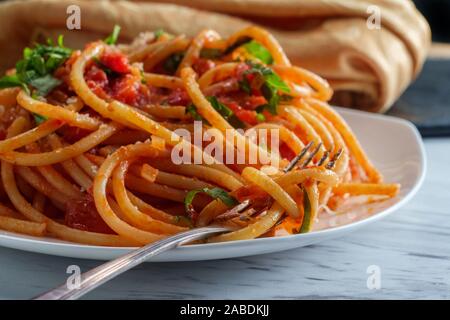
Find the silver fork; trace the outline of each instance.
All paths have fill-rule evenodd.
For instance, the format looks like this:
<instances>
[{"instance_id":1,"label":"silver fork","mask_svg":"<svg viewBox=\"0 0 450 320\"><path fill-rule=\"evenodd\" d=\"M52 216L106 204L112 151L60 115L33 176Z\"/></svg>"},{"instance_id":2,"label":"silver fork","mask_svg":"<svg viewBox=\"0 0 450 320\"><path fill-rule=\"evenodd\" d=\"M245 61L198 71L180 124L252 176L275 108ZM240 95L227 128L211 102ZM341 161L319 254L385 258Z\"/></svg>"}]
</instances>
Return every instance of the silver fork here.
<instances>
[{"instance_id":1,"label":"silver fork","mask_svg":"<svg viewBox=\"0 0 450 320\"><path fill-rule=\"evenodd\" d=\"M121 274L138 265L150 258L176 247L184 243L205 238L212 235L226 232L232 229L224 227L204 227L202 228L192 229L161 240L147 245L122 256L109 262L103 264L81 275L80 285L75 288L69 288L66 283L60 286L34 298L33 300L73 300L77 299L101 285Z\"/></svg>"},{"instance_id":2,"label":"silver fork","mask_svg":"<svg viewBox=\"0 0 450 320\"><path fill-rule=\"evenodd\" d=\"M304 162L299 165L299 163L311 149L311 148L315 144L311 141L298 153L282 171L286 174L295 168L298 167L302 169L306 168L317 154L322 146L321 142L312 150L307 158ZM228 210L216 217L220 219L227 217L234 217L238 215L248 209L249 209L252 204L251 200L245 200L236 206ZM339 149L333 156L325 166L325 168L329 170L333 169L337 161L340 157L343 150ZM316 164L316 166L322 166L329 157L330 155L330 151L326 151L321 158Z\"/></svg>"},{"instance_id":3,"label":"silver fork","mask_svg":"<svg viewBox=\"0 0 450 320\"><path fill-rule=\"evenodd\" d=\"M69 288L66 283L60 286L34 298L34 300L72 300L77 299L110 280L153 257L157 255L191 241L207 238L212 235L233 231L228 227L211 226L199 228L189 230L147 245L133 251L109 262L103 264L81 275L80 285L74 288ZM300 160L304 157L311 148L313 144L309 143L286 167L283 171L288 172L295 168ZM224 214L237 213L241 212L247 209L252 205L250 201L246 200L225 212ZM310 163L321 147L320 143L309 155L307 159L299 167L304 168ZM327 164L327 169L331 169L339 155L339 151ZM316 163L322 165L328 156L328 152Z\"/></svg>"}]
</instances>

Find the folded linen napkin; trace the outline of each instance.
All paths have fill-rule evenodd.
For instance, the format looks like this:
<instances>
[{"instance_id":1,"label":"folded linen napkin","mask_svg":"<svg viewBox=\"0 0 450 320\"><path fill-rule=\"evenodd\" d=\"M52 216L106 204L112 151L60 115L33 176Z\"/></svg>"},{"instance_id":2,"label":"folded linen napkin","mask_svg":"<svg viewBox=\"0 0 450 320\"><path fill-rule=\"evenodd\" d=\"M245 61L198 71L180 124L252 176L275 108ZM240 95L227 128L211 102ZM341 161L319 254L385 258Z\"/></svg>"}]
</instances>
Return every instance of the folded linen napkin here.
<instances>
[{"instance_id":1,"label":"folded linen napkin","mask_svg":"<svg viewBox=\"0 0 450 320\"><path fill-rule=\"evenodd\" d=\"M336 92L333 100L336 104L382 112L386 111L416 76L422 67L430 41L430 30L426 21L409 0L399 1L393 0L208 0L159 0L155 2L168 2L237 16L269 27L275 34L293 62L318 73L329 80ZM231 31L240 27L230 24L225 27ZM380 29L372 28L379 17Z\"/></svg>"},{"instance_id":2,"label":"folded linen napkin","mask_svg":"<svg viewBox=\"0 0 450 320\"><path fill-rule=\"evenodd\" d=\"M161 28L176 34L183 33L191 36L205 28L214 29L225 37L247 25L257 23L267 27L278 39L293 63L309 69L326 78L335 89L334 104L380 112L386 111L416 76L422 67L430 41L430 30L428 24L409 0L278 0L217 0L163 1L177 4L120 1L44 0L13 1L0 4L0 46L1 50L0 71L12 66L20 55L22 48L39 34L51 36L61 33L66 35L67 43L72 46L79 46L86 41L100 37L110 32L114 24L120 24L123 29L121 40L129 40L143 31ZM78 5L81 9L81 30L66 30L67 8L71 5ZM372 27L379 17L380 29ZM189 8L182 5L188 5L195 8Z\"/></svg>"}]
</instances>

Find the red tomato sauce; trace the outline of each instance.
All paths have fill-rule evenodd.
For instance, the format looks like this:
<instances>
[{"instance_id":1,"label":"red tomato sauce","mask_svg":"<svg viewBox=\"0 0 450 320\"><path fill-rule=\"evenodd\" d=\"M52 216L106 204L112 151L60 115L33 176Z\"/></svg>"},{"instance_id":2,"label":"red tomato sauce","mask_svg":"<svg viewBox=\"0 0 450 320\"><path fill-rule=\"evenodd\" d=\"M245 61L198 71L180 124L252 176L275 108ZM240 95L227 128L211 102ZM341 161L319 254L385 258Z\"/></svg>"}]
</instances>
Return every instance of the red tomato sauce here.
<instances>
[{"instance_id":1,"label":"red tomato sauce","mask_svg":"<svg viewBox=\"0 0 450 320\"><path fill-rule=\"evenodd\" d=\"M183 89L178 89L173 90L167 97L166 101L169 105L186 106L190 103L191 103L191 100L187 92Z\"/></svg>"},{"instance_id":2,"label":"red tomato sauce","mask_svg":"<svg viewBox=\"0 0 450 320\"><path fill-rule=\"evenodd\" d=\"M58 133L60 133L64 139L66 141L72 144L75 143L81 139L85 137L91 133L91 131L84 129L76 127L68 126L67 125L62 127L62 128L58 130Z\"/></svg>"},{"instance_id":3,"label":"red tomato sauce","mask_svg":"<svg viewBox=\"0 0 450 320\"><path fill-rule=\"evenodd\" d=\"M93 196L87 193L82 199L69 202L66 206L65 219L65 224L70 227L77 229L94 232L110 234L114 234L114 231L109 228L109 227L103 220L98 213L94 201Z\"/></svg>"},{"instance_id":4,"label":"red tomato sauce","mask_svg":"<svg viewBox=\"0 0 450 320\"><path fill-rule=\"evenodd\" d=\"M267 104L267 100L262 95L260 90L251 87L251 94L249 94L240 90L235 92L230 92L218 96L219 101L224 104L234 112L238 119L250 125L256 125L259 121L257 117L257 113L255 110L262 105ZM252 86L254 75L252 74L245 74L245 71L250 68L247 64L242 63L237 66L234 75L238 81L242 81L245 78Z\"/></svg>"},{"instance_id":5,"label":"red tomato sauce","mask_svg":"<svg viewBox=\"0 0 450 320\"><path fill-rule=\"evenodd\" d=\"M131 67L126 56L119 52L108 49L99 57L98 62L93 63L85 72L85 78L88 85L94 93L103 99L111 98L136 107L146 104L149 100L150 91L146 86L142 84L141 76L137 76L131 73Z\"/></svg>"},{"instance_id":6,"label":"red tomato sauce","mask_svg":"<svg viewBox=\"0 0 450 320\"><path fill-rule=\"evenodd\" d=\"M185 90L182 89L170 90L162 88L158 88L145 84L140 76L132 73L130 64L126 56L119 52L111 50L106 50L99 58L97 62L88 67L85 73L85 80L92 91L101 98L107 100L114 99L135 107L141 107L150 104L157 104L180 105L185 106L189 104L191 100Z\"/></svg>"},{"instance_id":7,"label":"red tomato sauce","mask_svg":"<svg viewBox=\"0 0 450 320\"><path fill-rule=\"evenodd\" d=\"M196 73L200 76L216 66L216 65L214 62L214 61L207 59L199 58L193 63L192 67Z\"/></svg>"},{"instance_id":8,"label":"red tomato sauce","mask_svg":"<svg viewBox=\"0 0 450 320\"><path fill-rule=\"evenodd\" d=\"M115 51L107 50L100 58L100 62L105 66L111 70L118 73L124 73L122 74L129 73L130 71L130 67L129 62L126 56L121 53L117 51Z\"/></svg>"},{"instance_id":9,"label":"red tomato sauce","mask_svg":"<svg viewBox=\"0 0 450 320\"><path fill-rule=\"evenodd\" d=\"M0 129L0 140L4 140L6 137L6 130L2 129Z\"/></svg>"},{"instance_id":10,"label":"red tomato sauce","mask_svg":"<svg viewBox=\"0 0 450 320\"><path fill-rule=\"evenodd\" d=\"M297 155L291 150L288 145L284 143L282 143L279 148L279 152L281 157L288 160L289 161L290 161Z\"/></svg>"}]
</instances>

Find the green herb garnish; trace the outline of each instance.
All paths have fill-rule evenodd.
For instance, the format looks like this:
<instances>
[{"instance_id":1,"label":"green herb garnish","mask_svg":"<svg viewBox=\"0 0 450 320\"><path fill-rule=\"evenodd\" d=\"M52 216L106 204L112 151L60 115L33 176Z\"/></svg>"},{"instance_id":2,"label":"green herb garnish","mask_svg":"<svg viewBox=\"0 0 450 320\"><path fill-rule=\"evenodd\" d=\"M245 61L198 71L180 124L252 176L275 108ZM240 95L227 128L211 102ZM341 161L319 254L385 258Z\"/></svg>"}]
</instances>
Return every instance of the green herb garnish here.
<instances>
[{"instance_id":1,"label":"green herb garnish","mask_svg":"<svg viewBox=\"0 0 450 320\"><path fill-rule=\"evenodd\" d=\"M235 128L245 128L245 124L240 120L236 116L232 110L222 103L218 101L216 97L210 96L206 98L210 103L213 108L226 120ZM186 113L191 115L194 120L203 121L205 124L210 125L208 121L201 116L198 112L196 106L191 102L186 108Z\"/></svg>"},{"instance_id":2,"label":"green herb garnish","mask_svg":"<svg viewBox=\"0 0 450 320\"><path fill-rule=\"evenodd\" d=\"M265 118L264 114L260 113L257 113L256 116L256 118L258 122L262 122L266 121L266 116Z\"/></svg>"},{"instance_id":3,"label":"green herb garnish","mask_svg":"<svg viewBox=\"0 0 450 320\"><path fill-rule=\"evenodd\" d=\"M304 214L301 229L300 227L299 233L305 233L310 231L312 224L312 218L313 220L311 209L311 203L310 203L308 195L305 189L303 191L303 198Z\"/></svg>"},{"instance_id":4,"label":"green herb garnish","mask_svg":"<svg viewBox=\"0 0 450 320\"><path fill-rule=\"evenodd\" d=\"M119 25L115 25L113 30L112 34L107 37L104 41L105 43L109 45L113 45L116 44L117 41L121 30L121 28Z\"/></svg>"},{"instance_id":5,"label":"green herb garnish","mask_svg":"<svg viewBox=\"0 0 450 320\"><path fill-rule=\"evenodd\" d=\"M251 41L243 45L243 48L251 55L265 64L269 65L273 63L273 58L269 51L261 44L258 42L254 40Z\"/></svg>"},{"instance_id":6,"label":"green herb garnish","mask_svg":"<svg viewBox=\"0 0 450 320\"><path fill-rule=\"evenodd\" d=\"M145 75L143 70L140 70L141 82L141 84L147 84L147 80L145 79Z\"/></svg>"},{"instance_id":7,"label":"green herb garnish","mask_svg":"<svg viewBox=\"0 0 450 320\"><path fill-rule=\"evenodd\" d=\"M236 116L232 110L222 103L219 102L216 97L212 96L208 97L207 98L207 99L215 110L220 114L221 114L223 118L229 122L234 128L245 128L245 124L240 120Z\"/></svg>"},{"instance_id":8,"label":"green herb garnish","mask_svg":"<svg viewBox=\"0 0 450 320\"><path fill-rule=\"evenodd\" d=\"M191 221L193 220L188 217L179 215L173 217L174 223L178 224L180 223L190 228L193 228L194 226L193 222Z\"/></svg>"},{"instance_id":9,"label":"green herb garnish","mask_svg":"<svg viewBox=\"0 0 450 320\"><path fill-rule=\"evenodd\" d=\"M49 119L45 116L40 115L35 113L33 113L33 116L36 124L39 125L48 120Z\"/></svg>"},{"instance_id":10,"label":"green herb garnish","mask_svg":"<svg viewBox=\"0 0 450 320\"><path fill-rule=\"evenodd\" d=\"M272 69L261 64L256 63L251 61L246 62L250 68L244 72L244 77L239 83L240 87L244 92L251 93L251 86L249 82L245 76L249 74L254 74L261 83L259 88L268 103L258 107L256 111L260 112L265 109L266 109L271 113L275 115L277 114L277 106L280 100L279 91L289 93L290 91L288 86Z\"/></svg>"},{"instance_id":11,"label":"green herb garnish","mask_svg":"<svg viewBox=\"0 0 450 320\"><path fill-rule=\"evenodd\" d=\"M21 87L28 93L30 93L29 86L33 87L37 92L38 95L45 96L56 87L61 84L60 80L53 77L52 75L55 70L64 63L71 54L72 50L63 46L63 36L58 36L58 46L48 45L36 44L34 48L25 48L23 52L23 58L16 63L16 72L14 75L10 75L0 78L0 88L17 87ZM52 44L52 41L48 39L48 43Z\"/></svg>"},{"instance_id":12,"label":"green herb garnish","mask_svg":"<svg viewBox=\"0 0 450 320\"><path fill-rule=\"evenodd\" d=\"M161 28L156 30L155 29L154 34L155 38L158 39L164 34L165 34L165 33L164 29Z\"/></svg>"},{"instance_id":13,"label":"green herb garnish","mask_svg":"<svg viewBox=\"0 0 450 320\"><path fill-rule=\"evenodd\" d=\"M32 86L37 89L37 93L41 96L45 96L56 87L61 84L61 81L58 79L49 74L48 73L47 75L37 78L30 80L29 83Z\"/></svg>"},{"instance_id":14,"label":"green herb garnish","mask_svg":"<svg viewBox=\"0 0 450 320\"><path fill-rule=\"evenodd\" d=\"M65 47L64 44L64 36L60 34L57 39L58 46L62 48Z\"/></svg>"},{"instance_id":15,"label":"green herb garnish","mask_svg":"<svg viewBox=\"0 0 450 320\"><path fill-rule=\"evenodd\" d=\"M198 113L196 106L192 103L190 103L186 108L186 114L190 114L194 120L200 121L204 121L203 117Z\"/></svg>"},{"instance_id":16,"label":"green herb garnish","mask_svg":"<svg viewBox=\"0 0 450 320\"><path fill-rule=\"evenodd\" d=\"M17 74L13 74L15 75L7 75L1 78L0 79L0 87L1 89L13 87L18 87L22 86L25 91L29 91L27 85L26 87L25 83L20 80Z\"/></svg>"},{"instance_id":17,"label":"green herb garnish","mask_svg":"<svg viewBox=\"0 0 450 320\"><path fill-rule=\"evenodd\" d=\"M238 81L238 84L241 90L250 95L252 92L250 84L248 80L244 77L244 79Z\"/></svg>"},{"instance_id":18,"label":"green herb garnish","mask_svg":"<svg viewBox=\"0 0 450 320\"><path fill-rule=\"evenodd\" d=\"M279 101L279 99L278 90L275 88L266 84L264 84L261 88L261 92L268 102L268 103L258 107L256 111L262 111L263 109L267 109L271 114L276 115L277 113L277 108Z\"/></svg>"},{"instance_id":19,"label":"green herb garnish","mask_svg":"<svg viewBox=\"0 0 450 320\"><path fill-rule=\"evenodd\" d=\"M227 191L217 187L212 188L207 188L195 189L188 192L185 197L184 202L186 212L192 212L192 203L194 199L197 194L202 193L206 194L215 199L218 199L223 202L226 206L231 207L237 205L238 201L233 197L229 195Z\"/></svg>"},{"instance_id":20,"label":"green herb garnish","mask_svg":"<svg viewBox=\"0 0 450 320\"><path fill-rule=\"evenodd\" d=\"M99 68L103 70L106 74L106 75L110 77L118 74L118 73L114 71L101 62L101 60L97 57L93 57L93 59L92 59Z\"/></svg>"}]
</instances>

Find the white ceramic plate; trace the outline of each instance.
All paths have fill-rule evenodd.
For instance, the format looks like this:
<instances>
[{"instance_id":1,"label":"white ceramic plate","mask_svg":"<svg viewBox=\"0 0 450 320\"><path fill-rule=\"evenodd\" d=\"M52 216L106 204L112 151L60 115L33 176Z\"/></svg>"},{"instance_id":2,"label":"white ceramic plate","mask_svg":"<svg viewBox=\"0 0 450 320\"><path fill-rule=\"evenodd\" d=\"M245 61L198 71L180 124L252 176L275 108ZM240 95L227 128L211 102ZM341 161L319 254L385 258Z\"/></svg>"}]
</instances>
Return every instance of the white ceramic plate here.
<instances>
[{"instance_id":1,"label":"white ceramic plate","mask_svg":"<svg viewBox=\"0 0 450 320\"><path fill-rule=\"evenodd\" d=\"M320 230L305 234L222 243L205 244L184 246L167 252L155 257L150 261L188 261L218 259L254 255L280 251L309 245L342 236L379 219L397 210L407 203L419 189L425 176L426 164L425 152L421 138L415 126L407 121L391 117L350 110L338 109L342 116L347 120L375 165L381 170L387 182L396 182L402 185L400 195L381 206L375 204L370 210L370 214L350 215L352 216L341 215L334 218L325 229L319 224ZM28 251L70 257L103 260L116 258L133 248L104 247L75 244L49 238L39 238L0 231L0 245L7 247Z\"/></svg>"}]
</instances>

